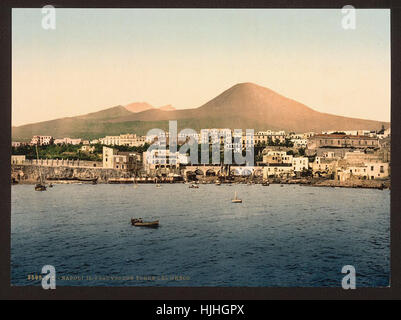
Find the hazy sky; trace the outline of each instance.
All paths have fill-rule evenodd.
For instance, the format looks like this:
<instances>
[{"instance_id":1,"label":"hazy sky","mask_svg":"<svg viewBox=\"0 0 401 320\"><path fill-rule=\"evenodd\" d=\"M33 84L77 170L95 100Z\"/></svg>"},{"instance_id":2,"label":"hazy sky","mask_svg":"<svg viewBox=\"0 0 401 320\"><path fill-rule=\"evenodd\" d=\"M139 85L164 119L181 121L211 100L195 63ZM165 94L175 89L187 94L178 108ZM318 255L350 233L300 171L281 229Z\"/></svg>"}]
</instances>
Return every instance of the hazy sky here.
<instances>
[{"instance_id":1,"label":"hazy sky","mask_svg":"<svg viewBox=\"0 0 401 320\"><path fill-rule=\"evenodd\" d=\"M147 102L156 106L171 104L177 108L193 108L201 105L235 84L241 82L252 82L271 89L321 112L385 121L390 121L390 10L356 10L356 30L344 30L341 25L342 16L341 9L310 10L244 9L56 9L56 30L44 30L41 25L43 15L40 9L12 9L12 124L17 125L88 113L117 105L123 105L133 102Z\"/></svg>"}]
</instances>

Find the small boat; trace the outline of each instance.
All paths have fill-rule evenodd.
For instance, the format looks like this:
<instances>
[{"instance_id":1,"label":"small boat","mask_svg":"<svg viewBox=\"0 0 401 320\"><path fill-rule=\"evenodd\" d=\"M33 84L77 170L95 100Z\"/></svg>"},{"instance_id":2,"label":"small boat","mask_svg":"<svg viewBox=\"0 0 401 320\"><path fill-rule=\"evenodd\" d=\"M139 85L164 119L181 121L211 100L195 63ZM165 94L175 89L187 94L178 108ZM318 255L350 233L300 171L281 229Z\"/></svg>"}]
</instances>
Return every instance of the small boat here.
<instances>
[{"instance_id":1,"label":"small boat","mask_svg":"<svg viewBox=\"0 0 401 320\"><path fill-rule=\"evenodd\" d=\"M133 226L142 227L151 227L155 228L159 226L159 220L147 222L143 221L143 219L142 218L136 219L137 218L133 218L131 219L131 223Z\"/></svg>"},{"instance_id":2,"label":"small boat","mask_svg":"<svg viewBox=\"0 0 401 320\"><path fill-rule=\"evenodd\" d=\"M195 184L193 184L188 187L190 188L199 188L199 186Z\"/></svg>"},{"instance_id":3,"label":"small boat","mask_svg":"<svg viewBox=\"0 0 401 320\"><path fill-rule=\"evenodd\" d=\"M156 188L161 188L161 185L160 184L156 184Z\"/></svg>"},{"instance_id":4,"label":"small boat","mask_svg":"<svg viewBox=\"0 0 401 320\"><path fill-rule=\"evenodd\" d=\"M49 185L49 188L52 188L53 186L53 184L51 182Z\"/></svg>"},{"instance_id":5,"label":"small boat","mask_svg":"<svg viewBox=\"0 0 401 320\"><path fill-rule=\"evenodd\" d=\"M217 186L221 185L221 183L218 179L215 184L215 185L219 185Z\"/></svg>"},{"instance_id":6,"label":"small boat","mask_svg":"<svg viewBox=\"0 0 401 320\"><path fill-rule=\"evenodd\" d=\"M46 191L46 188L43 177L42 176L41 167L39 164L39 171L40 183L37 183L35 186L34 190L37 191ZM38 164L39 162L38 149L36 144L35 148L36 146L37 162Z\"/></svg>"},{"instance_id":7,"label":"small boat","mask_svg":"<svg viewBox=\"0 0 401 320\"><path fill-rule=\"evenodd\" d=\"M237 192L235 192L235 195L233 200L232 198L232 203L242 203L242 199L239 199L237 196Z\"/></svg>"},{"instance_id":8,"label":"small boat","mask_svg":"<svg viewBox=\"0 0 401 320\"><path fill-rule=\"evenodd\" d=\"M35 191L46 191L46 186L40 183L39 183L35 185Z\"/></svg>"},{"instance_id":9,"label":"small boat","mask_svg":"<svg viewBox=\"0 0 401 320\"><path fill-rule=\"evenodd\" d=\"M269 186L269 182L268 181L264 181L263 183L262 181L262 186Z\"/></svg>"}]
</instances>

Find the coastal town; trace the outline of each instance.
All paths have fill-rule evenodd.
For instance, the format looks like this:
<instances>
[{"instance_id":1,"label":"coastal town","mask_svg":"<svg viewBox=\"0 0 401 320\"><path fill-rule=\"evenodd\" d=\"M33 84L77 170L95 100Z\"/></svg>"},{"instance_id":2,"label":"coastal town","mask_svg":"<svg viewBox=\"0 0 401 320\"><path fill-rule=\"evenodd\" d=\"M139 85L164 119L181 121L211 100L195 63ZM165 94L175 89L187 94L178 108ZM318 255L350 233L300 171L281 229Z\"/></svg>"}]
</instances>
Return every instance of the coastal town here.
<instances>
[{"instance_id":1,"label":"coastal town","mask_svg":"<svg viewBox=\"0 0 401 320\"><path fill-rule=\"evenodd\" d=\"M205 183L282 183L294 183L333 186L384 188L390 188L390 148L391 128L379 130L327 131L317 133L313 132L301 133L268 130L255 132L251 135L242 133L238 140L230 139L229 149L242 153L252 148L254 159L253 165L225 164L222 157L220 162L192 163L188 152L170 152L168 147L164 149L149 149L150 145L160 143L160 136L140 136L133 133L101 137L91 140L75 138L34 135L29 142L12 142L11 171L11 183L36 183L40 179L38 167L40 167L45 180L54 183L80 183L84 182L101 183L167 183L182 182ZM190 141L212 145L217 142L223 148L227 146L226 136L235 137L236 133L230 129L204 129L199 131L185 134L180 132L177 137L178 147ZM55 154L45 153L48 147L66 151ZM31 152L34 148L41 150L40 157ZM169 132L162 132L168 144Z\"/></svg>"}]
</instances>

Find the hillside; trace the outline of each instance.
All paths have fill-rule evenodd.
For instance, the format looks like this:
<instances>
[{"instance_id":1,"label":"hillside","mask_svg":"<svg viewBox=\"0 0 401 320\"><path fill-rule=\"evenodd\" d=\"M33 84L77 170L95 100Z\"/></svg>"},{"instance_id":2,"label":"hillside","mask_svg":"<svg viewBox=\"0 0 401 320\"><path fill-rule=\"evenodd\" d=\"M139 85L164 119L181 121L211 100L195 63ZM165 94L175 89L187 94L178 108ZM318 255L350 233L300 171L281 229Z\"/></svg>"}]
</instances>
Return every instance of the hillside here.
<instances>
[{"instance_id":1,"label":"hillside","mask_svg":"<svg viewBox=\"0 0 401 320\"><path fill-rule=\"evenodd\" d=\"M171 111L176 110L173 106L169 105L162 106L158 108L151 105L145 102L134 102L123 107L127 110L133 113L137 113L142 112L148 110L154 109L158 109L164 111Z\"/></svg>"},{"instance_id":2,"label":"hillside","mask_svg":"<svg viewBox=\"0 0 401 320\"><path fill-rule=\"evenodd\" d=\"M156 108L144 103L131 104L131 108L119 106L81 116L66 118L14 127L12 131L13 140L27 140L35 134L50 135L57 137L73 137L92 138L131 132L143 135L150 129L155 128L168 129L168 120L178 120L178 128L192 128L196 130L204 128L236 128L243 129L252 128L256 130L281 130L299 132L333 130L380 129L382 125L388 127L390 123L345 117L318 112L301 103L285 97L269 89L250 83L242 83L233 86L205 104L197 108L190 109L176 110L170 106ZM133 112L129 110L140 110L145 108L145 110Z\"/></svg>"}]
</instances>

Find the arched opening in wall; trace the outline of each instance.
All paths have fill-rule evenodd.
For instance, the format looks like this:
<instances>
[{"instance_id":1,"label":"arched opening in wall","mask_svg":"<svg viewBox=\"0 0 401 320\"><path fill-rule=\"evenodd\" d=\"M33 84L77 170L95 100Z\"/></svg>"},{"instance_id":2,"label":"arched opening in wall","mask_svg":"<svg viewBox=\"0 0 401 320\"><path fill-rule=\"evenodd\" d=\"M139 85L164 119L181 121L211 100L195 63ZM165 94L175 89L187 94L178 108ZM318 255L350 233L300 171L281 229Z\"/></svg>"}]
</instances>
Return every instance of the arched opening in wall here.
<instances>
[{"instance_id":1,"label":"arched opening in wall","mask_svg":"<svg viewBox=\"0 0 401 320\"><path fill-rule=\"evenodd\" d=\"M198 169L196 169L195 172L196 176L197 175L203 176L204 174L202 170Z\"/></svg>"},{"instance_id":2,"label":"arched opening in wall","mask_svg":"<svg viewBox=\"0 0 401 320\"><path fill-rule=\"evenodd\" d=\"M216 176L216 172L215 174L214 170L210 169L206 171L206 176Z\"/></svg>"}]
</instances>

